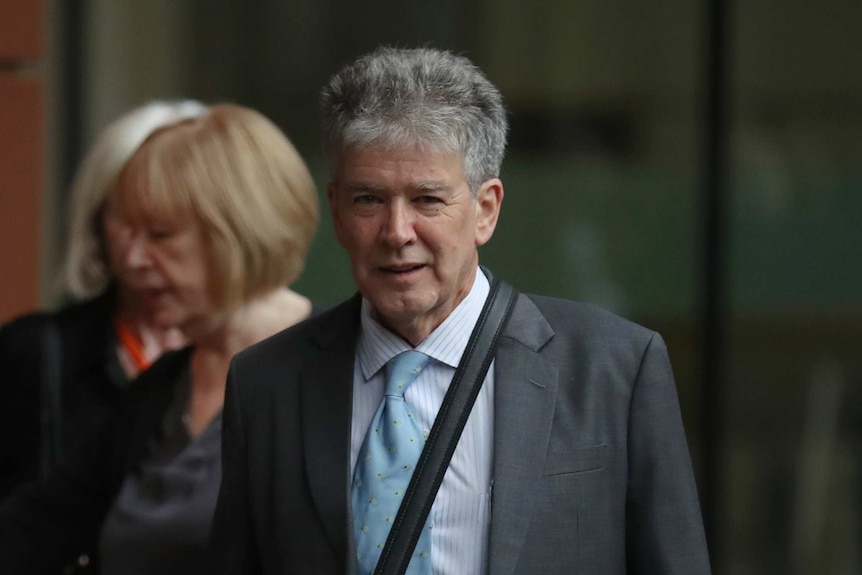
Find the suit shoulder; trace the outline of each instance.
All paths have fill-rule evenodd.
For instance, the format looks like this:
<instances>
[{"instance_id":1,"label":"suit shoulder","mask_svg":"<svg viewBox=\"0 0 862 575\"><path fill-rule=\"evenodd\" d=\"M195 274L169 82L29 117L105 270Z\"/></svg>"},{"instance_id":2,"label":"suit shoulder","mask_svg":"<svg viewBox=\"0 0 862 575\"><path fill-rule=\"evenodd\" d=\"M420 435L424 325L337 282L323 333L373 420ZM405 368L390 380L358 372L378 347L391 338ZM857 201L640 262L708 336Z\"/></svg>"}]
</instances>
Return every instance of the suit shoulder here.
<instances>
[{"instance_id":1,"label":"suit shoulder","mask_svg":"<svg viewBox=\"0 0 862 575\"><path fill-rule=\"evenodd\" d=\"M587 336L641 339L648 341L658 335L654 331L596 305L584 302L534 294L527 294L528 298L533 302L557 334L576 333Z\"/></svg>"},{"instance_id":2,"label":"suit shoulder","mask_svg":"<svg viewBox=\"0 0 862 575\"><path fill-rule=\"evenodd\" d=\"M535 304L540 317L535 323L545 321L551 333L540 350L541 355L565 373L564 381L586 381L589 373L603 373L608 376L601 381L617 382L624 397L629 396L647 358L652 358L650 362L659 361L658 365L667 366L667 347L658 333L592 304L543 296L532 296L528 298ZM578 387L564 386L574 393Z\"/></svg>"}]
</instances>

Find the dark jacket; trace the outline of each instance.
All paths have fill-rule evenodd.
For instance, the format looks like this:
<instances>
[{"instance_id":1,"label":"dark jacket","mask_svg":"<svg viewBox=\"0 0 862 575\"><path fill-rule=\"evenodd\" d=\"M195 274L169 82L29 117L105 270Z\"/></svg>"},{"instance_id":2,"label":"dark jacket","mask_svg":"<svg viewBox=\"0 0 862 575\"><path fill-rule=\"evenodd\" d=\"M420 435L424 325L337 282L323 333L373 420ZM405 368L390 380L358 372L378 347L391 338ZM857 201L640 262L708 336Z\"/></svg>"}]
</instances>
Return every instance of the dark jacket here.
<instances>
[{"instance_id":1,"label":"dark jacket","mask_svg":"<svg viewBox=\"0 0 862 575\"><path fill-rule=\"evenodd\" d=\"M68 453L65 459L44 483L30 484L17 490L0 507L0 565L3 571L18 575L59 573L63 567L84 554L96 559L95 553L102 524L127 475L147 456L151 442L159 436L166 411L173 398L177 382L188 367L192 348L168 352L134 381L105 421L72 452Z\"/></svg>"},{"instance_id":2,"label":"dark jacket","mask_svg":"<svg viewBox=\"0 0 862 575\"><path fill-rule=\"evenodd\" d=\"M193 347L167 352L148 369L136 378L91 433L81 438L74 450L68 450L63 462L51 473L46 482L22 486L0 505L0 573L13 573L17 575L54 575L82 555L89 556L92 565L98 566L97 546L102 525L127 476L136 470L149 455L152 444L160 441L166 412L174 399L178 383L189 368ZM312 314L318 313L321 308L313 307Z\"/></svg>"},{"instance_id":3,"label":"dark jacket","mask_svg":"<svg viewBox=\"0 0 862 575\"><path fill-rule=\"evenodd\" d=\"M70 305L55 313L33 313L14 320L0 328L0 457L0 500L16 485L38 478L46 455L41 448L45 435L43 431L55 422L43 422L41 388L43 371L48 365L43 343L43 335L49 322L55 326L58 334L60 365L60 401L62 450L67 453L75 449L86 436L102 422L121 397L128 383L116 353L117 338L113 326L114 294L111 290L98 298Z\"/></svg>"}]
</instances>

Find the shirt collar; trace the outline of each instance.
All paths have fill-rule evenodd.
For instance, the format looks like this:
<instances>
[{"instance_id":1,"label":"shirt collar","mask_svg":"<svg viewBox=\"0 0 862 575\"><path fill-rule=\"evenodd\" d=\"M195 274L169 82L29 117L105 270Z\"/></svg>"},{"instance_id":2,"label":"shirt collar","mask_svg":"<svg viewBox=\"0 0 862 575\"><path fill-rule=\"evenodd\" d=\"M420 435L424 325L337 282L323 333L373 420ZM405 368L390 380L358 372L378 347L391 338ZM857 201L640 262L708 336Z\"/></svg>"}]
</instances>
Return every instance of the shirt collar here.
<instances>
[{"instance_id":1,"label":"shirt collar","mask_svg":"<svg viewBox=\"0 0 862 575\"><path fill-rule=\"evenodd\" d=\"M424 340L415 349L428 355L437 361L456 369L473 329L479 317L490 290L489 282L483 272L477 268L473 284L469 293L437 328ZM372 378L390 359L401 352L413 349L407 342L382 326L373 318L371 304L363 297L361 309L361 324L357 350L361 371L366 382Z\"/></svg>"}]
</instances>

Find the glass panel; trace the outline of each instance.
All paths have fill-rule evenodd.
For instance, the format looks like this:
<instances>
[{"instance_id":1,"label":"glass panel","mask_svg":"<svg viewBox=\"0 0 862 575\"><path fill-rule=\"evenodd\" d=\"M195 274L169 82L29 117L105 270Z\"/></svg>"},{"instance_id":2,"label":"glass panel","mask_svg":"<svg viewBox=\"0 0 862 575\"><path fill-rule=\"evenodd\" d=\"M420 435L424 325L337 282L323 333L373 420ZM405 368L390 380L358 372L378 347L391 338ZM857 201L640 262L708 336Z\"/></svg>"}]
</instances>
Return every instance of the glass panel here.
<instances>
[{"instance_id":1,"label":"glass panel","mask_svg":"<svg viewBox=\"0 0 862 575\"><path fill-rule=\"evenodd\" d=\"M862 572L862 490L859 450L862 418L860 383L862 369L862 268L859 264L862 229L857 222L862 211L862 79L857 64L862 56L862 38L858 33L862 4L830 0L814 4L800 1L756 0L736 4L735 153L730 252L732 321L729 336L727 445L721 447L726 470L727 508L723 529L727 574L846 574Z\"/></svg>"}]
</instances>

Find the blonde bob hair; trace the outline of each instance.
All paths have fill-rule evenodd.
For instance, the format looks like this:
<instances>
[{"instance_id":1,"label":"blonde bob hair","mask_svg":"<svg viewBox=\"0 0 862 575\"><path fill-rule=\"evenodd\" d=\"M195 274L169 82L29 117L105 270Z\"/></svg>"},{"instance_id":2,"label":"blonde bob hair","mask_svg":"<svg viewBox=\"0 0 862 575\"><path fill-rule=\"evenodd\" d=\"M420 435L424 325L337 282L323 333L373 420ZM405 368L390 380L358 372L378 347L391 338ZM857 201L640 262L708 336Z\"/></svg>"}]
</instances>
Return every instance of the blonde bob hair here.
<instances>
[{"instance_id":1,"label":"blonde bob hair","mask_svg":"<svg viewBox=\"0 0 862 575\"><path fill-rule=\"evenodd\" d=\"M102 230L102 213L108 192L113 188L119 173L145 140L158 129L181 120L200 116L206 112L206 106L199 102L191 100L176 101L153 101L128 112L110 124L101 132L77 171L72 187L69 207L70 215L67 242L67 252L63 272L63 282L68 293L79 299L92 297L104 291L114 276L108 262Z\"/></svg>"},{"instance_id":2,"label":"blonde bob hair","mask_svg":"<svg viewBox=\"0 0 862 575\"><path fill-rule=\"evenodd\" d=\"M315 185L306 165L293 145L273 123L256 111L232 104L211 105L206 114L161 128L149 137L124 167L108 200L128 220L146 226L149 218L180 225L190 219L198 223L209 252L210 292L216 303L224 308L232 308L262 293L292 283L302 271L306 254L317 227L319 208Z\"/></svg>"}]
</instances>

